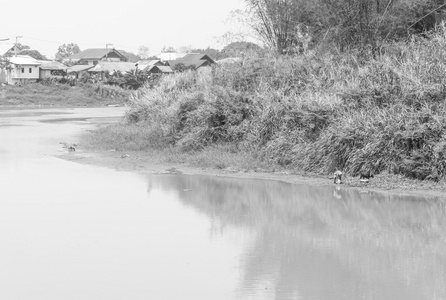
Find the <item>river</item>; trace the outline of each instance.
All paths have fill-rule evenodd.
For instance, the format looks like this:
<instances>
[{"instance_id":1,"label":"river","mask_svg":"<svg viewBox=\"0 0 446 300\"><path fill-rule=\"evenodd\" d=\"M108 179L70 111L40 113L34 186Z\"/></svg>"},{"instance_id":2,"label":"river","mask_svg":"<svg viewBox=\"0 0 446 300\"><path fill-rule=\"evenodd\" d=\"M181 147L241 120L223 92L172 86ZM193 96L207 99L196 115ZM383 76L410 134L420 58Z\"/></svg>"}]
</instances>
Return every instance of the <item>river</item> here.
<instances>
[{"instance_id":1,"label":"river","mask_svg":"<svg viewBox=\"0 0 446 300\"><path fill-rule=\"evenodd\" d=\"M61 300L214 299L299 299L321 300L396 299L433 300L446 299L446 204L432 199L331 186L309 186L266 180L180 175L144 175L63 160L57 157L68 152L61 143L76 143L80 135L100 124L117 121L123 112L123 108L0 110L0 300Z\"/></svg>"}]
</instances>

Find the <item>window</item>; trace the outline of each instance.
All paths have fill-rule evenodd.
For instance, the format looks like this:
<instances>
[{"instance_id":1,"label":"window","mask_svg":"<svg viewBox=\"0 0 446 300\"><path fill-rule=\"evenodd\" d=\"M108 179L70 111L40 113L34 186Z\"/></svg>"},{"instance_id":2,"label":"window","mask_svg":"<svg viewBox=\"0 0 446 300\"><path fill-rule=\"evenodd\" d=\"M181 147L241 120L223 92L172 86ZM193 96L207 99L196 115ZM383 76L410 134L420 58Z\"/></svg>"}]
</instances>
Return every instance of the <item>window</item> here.
<instances>
[{"instance_id":1,"label":"window","mask_svg":"<svg viewBox=\"0 0 446 300\"><path fill-rule=\"evenodd\" d=\"M21 69L21 73L22 73L26 72L24 70L26 69L22 68Z\"/></svg>"},{"instance_id":2,"label":"window","mask_svg":"<svg viewBox=\"0 0 446 300\"><path fill-rule=\"evenodd\" d=\"M29 68L29 73L32 73L32 68Z\"/></svg>"}]
</instances>

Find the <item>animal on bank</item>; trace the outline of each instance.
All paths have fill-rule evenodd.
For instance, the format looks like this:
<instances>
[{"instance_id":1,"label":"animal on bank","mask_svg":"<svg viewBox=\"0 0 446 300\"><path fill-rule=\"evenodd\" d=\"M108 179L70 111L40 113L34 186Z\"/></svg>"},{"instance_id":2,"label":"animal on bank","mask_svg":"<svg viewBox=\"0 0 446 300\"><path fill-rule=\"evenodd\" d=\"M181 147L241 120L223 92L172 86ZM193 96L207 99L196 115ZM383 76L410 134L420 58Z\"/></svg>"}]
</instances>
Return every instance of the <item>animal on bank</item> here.
<instances>
[{"instance_id":1,"label":"animal on bank","mask_svg":"<svg viewBox=\"0 0 446 300\"><path fill-rule=\"evenodd\" d=\"M339 170L338 170L334 172L334 183L337 184L342 184L342 178L343 172Z\"/></svg>"},{"instance_id":2,"label":"animal on bank","mask_svg":"<svg viewBox=\"0 0 446 300\"><path fill-rule=\"evenodd\" d=\"M369 182L370 178L374 178L373 172L372 174L370 170L366 171L361 171L360 173L360 177L359 175L360 182Z\"/></svg>"}]
</instances>

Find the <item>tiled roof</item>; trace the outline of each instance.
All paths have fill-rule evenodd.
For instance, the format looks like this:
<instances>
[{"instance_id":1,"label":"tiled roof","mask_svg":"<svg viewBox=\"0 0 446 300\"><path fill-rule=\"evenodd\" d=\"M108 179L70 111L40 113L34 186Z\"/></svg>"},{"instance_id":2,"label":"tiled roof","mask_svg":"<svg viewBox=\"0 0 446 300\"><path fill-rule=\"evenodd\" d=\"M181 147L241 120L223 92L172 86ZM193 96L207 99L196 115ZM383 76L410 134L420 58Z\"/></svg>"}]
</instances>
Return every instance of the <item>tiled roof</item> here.
<instances>
[{"instance_id":1,"label":"tiled roof","mask_svg":"<svg viewBox=\"0 0 446 300\"><path fill-rule=\"evenodd\" d=\"M7 44L0 44L0 55L5 55L8 51L13 50L14 46L15 45Z\"/></svg>"},{"instance_id":2,"label":"tiled roof","mask_svg":"<svg viewBox=\"0 0 446 300\"><path fill-rule=\"evenodd\" d=\"M173 69L178 64L183 64L188 67L192 66L196 69L203 66L208 66L216 63L213 59L208 56L209 55L203 54L190 53L179 59L166 61Z\"/></svg>"},{"instance_id":3,"label":"tiled roof","mask_svg":"<svg viewBox=\"0 0 446 300\"><path fill-rule=\"evenodd\" d=\"M157 73L173 73L173 71L170 66L160 66L156 65L151 67L147 70L148 72Z\"/></svg>"},{"instance_id":4,"label":"tiled roof","mask_svg":"<svg viewBox=\"0 0 446 300\"><path fill-rule=\"evenodd\" d=\"M93 67L92 65L75 65L73 66L72 66L67 69L67 73L74 73L78 72L85 71Z\"/></svg>"},{"instance_id":5,"label":"tiled roof","mask_svg":"<svg viewBox=\"0 0 446 300\"><path fill-rule=\"evenodd\" d=\"M87 49L71 56L66 59L70 60L91 59L96 59L98 60L104 57L108 54L112 52L115 52L120 56L124 57L120 52L115 49L101 48L90 48L92 49Z\"/></svg>"},{"instance_id":6,"label":"tiled roof","mask_svg":"<svg viewBox=\"0 0 446 300\"><path fill-rule=\"evenodd\" d=\"M159 60L141 60L137 62L139 70L146 71L155 65L163 66L162 65L164 64Z\"/></svg>"},{"instance_id":7,"label":"tiled roof","mask_svg":"<svg viewBox=\"0 0 446 300\"><path fill-rule=\"evenodd\" d=\"M210 65L209 61L205 60L187 60L177 59L179 60L168 61L168 63L171 68L175 68L176 65L181 64L185 65L187 67L192 66L196 69L200 68L198 67L206 66Z\"/></svg>"},{"instance_id":8,"label":"tiled roof","mask_svg":"<svg viewBox=\"0 0 446 300\"><path fill-rule=\"evenodd\" d=\"M205 54L192 53L188 53L183 57L178 60L189 61L207 60L211 63L215 63L215 61L207 55Z\"/></svg>"}]
</instances>

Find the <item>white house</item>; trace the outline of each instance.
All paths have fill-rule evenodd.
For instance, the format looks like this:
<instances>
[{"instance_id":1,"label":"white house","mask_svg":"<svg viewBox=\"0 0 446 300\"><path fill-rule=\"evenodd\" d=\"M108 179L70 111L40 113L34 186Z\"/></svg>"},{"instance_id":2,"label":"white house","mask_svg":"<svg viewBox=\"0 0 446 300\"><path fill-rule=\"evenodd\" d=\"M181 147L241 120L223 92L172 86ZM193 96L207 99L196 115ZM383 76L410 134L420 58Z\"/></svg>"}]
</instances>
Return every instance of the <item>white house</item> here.
<instances>
[{"instance_id":1,"label":"white house","mask_svg":"<svg viewBox=\"0 0 446 300\"><path fill-rule=\"evenodd\" d=\"M165 61L174 60L182 58L188 54L186 53L181 53L168 52L164 53L161 53L156 56L162 61Z\"/></svg>"},{"instance_id":2,"label":"white house","mask_svg":"<svg viewBox=\"0 0 446 300\"><path fill-rule=\"evenodd\" d=\"M41 64L41 62L29 56L25 55L18 55L9 58L9 62L6 68L6 83L11 84L19 84L27 82L36 82L39 78L39 67Z\"/></svg>"}]
</instances>

